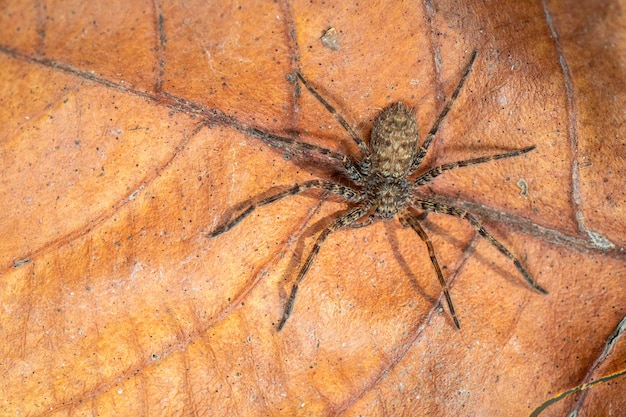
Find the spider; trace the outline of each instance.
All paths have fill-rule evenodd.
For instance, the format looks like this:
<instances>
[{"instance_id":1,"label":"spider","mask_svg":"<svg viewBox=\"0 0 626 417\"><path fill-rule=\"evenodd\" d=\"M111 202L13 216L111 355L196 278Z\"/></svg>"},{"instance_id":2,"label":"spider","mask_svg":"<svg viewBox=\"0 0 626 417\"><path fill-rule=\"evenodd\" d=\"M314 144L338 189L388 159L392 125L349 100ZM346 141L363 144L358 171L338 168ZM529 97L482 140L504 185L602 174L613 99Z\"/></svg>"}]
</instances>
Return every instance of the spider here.
<instances>
[{"instance_id":1,"label":"spider","mask_svg":"<svg viewBox=\"0 0 626 417\"><path fill-rule=\"evenodd\" d=\"M305 191L316 188L340 196L354 206L338 215L318 236L296 278L277 330L281 331L292 312L299 287L328 236L340 228L367 226L375 220L390 220L397 217L403 226L412 228L427 246L429 256L441 286L449 312L456 328L460 330L460 324L455 311L452 300L432 243L422 226L416 212L420 210L425 214L432 212L454 216L468 221L477 232L512 262L530 287L540 293L547 294L546 290L537 284L519 260L484 227L476 217L464 210L416 195L413 191L447 171L459 168L522 155L535 149L535 145L503 153L447 163L431 168L420 174L416 174L431 145L434 138L460 92L473 66L477 53L475 49L452 95L439 114L421 146L418 142L417 122L411 110L402 102L393 103L384 108L374 122L369 143L364 142L338 112L321 96L299 70L295 75L306 88L346 130L363 154L358 162L341 153L286 137L282 137L251 127L243 129L249 134L262 139L270 145L285 150L307 152L333 159L341 163L346 177L355 186L347 186L333 181L318 179L296 184L286 190L249 204L241 213L209 233L207 237L214 237L227 232L258 208Z\"/></svg>"}]
</instances>

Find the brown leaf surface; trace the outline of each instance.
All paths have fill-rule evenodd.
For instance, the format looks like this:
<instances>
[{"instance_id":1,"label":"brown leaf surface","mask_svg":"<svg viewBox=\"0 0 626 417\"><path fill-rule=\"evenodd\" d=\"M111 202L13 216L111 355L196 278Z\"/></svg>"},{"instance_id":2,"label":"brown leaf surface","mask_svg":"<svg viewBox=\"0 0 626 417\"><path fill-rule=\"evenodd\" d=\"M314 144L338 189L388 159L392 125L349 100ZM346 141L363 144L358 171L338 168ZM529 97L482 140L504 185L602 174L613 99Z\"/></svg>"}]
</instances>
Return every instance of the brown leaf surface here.
<instances>
[{"instance_id":1,"label":"brown leaf surface","mask_svg":"<svg viewBox=\"0 0 626 417\"><path fill-rule=\"evenodd\" d=\"M556 393L624 366L625 350L616 350L606 367L592 367L606 340L626 312L626 190L625 104L626 22L624 0L383 3L366 1L350 6L320 2L89 2L64 0L44 3L5 1L0 19L0 122L2 126L0 334L1 415L195 415L206 416L289 415L443 415L524 416ZM439 309L440 289L425 248L417 236L394 221L331 234L301 288L292 316L281 334L275 331L300 261L323 226L347 205L332 199L320 204L317 193L296 196L259 210L228 233L210 240L204 236L230 214L232 206L273 188L334 173L312 165L301 155L286 156L240 130L245 125L288 136L296 129L304 140L358 156L347 134L305 90L300 96L287 75L299 68L365 138L379 109L398 99L414 104L423 137L452 91L473 48L480 52L472 74L432 147L429 165L535 144L538 149L521 157L446 173L429 188L479 216L550 292L546 297L529 290L510 263L460 220L431 214L424 223L449 280L463 330L456 331L446 310ZM626 408L623 379L592 389L582 404L575 395L546 410L545 415L563 416L577 407L583 416L618 415ZM340 48L334 51L319 40L330 26L336 29Z\"/></svg>"}]
</instances>

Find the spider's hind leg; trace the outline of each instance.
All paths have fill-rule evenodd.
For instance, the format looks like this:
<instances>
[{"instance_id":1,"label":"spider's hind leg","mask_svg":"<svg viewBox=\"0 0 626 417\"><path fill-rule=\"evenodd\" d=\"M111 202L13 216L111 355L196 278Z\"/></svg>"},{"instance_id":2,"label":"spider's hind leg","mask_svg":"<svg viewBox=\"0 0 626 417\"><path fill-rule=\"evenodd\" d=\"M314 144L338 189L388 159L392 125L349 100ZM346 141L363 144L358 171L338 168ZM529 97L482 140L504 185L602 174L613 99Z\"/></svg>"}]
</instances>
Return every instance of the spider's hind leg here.
<instances>
[{"instance_id":1,"label":"spider's hind leg","mask_svg":"<svg viewBox=\"0 0 626 417\"><path fill-rule=\"evenodd\" d=\"M430 169L416 178L413 182L414 185L418 186L426 184L438 176L449 170L481 164L492 161L502 159L514 157L521 155L533 150L537 147L534 145L531 146L510 151L505 153L485 156L443 164Z\"/></svg>"},{"instance_id":2,"label":"spider's hind leg","mask_svg":"<svg viewBox=\"0 0 626 417\"><path fill-rule=\"evenodd\" d=\"M470 59L464 70L463 74L449 101L447 102L434 123L421 146L418 150L412 163L411 172L414 172L422 162L428 151L434 137L438 131L441 124L445 119L463 87L464 84L473 66L477 54L477 50L474 50L471 55Z\"/></svg>"},{"instance_id":3,"label":"spider's hind leg","mask_svg":"<svg viewBox=\"0 0 626 417\"><path fill-rule=\"evenodd\" d=\"M296 71L296 75L307 89L328 111L342 126L348 133L359 148L366 156L370 154L369 148L361 138L356 133L343 117L338 113L334 107L330 105L312 85L307 80L300 71Z\"/></svg>"}]
</instances>

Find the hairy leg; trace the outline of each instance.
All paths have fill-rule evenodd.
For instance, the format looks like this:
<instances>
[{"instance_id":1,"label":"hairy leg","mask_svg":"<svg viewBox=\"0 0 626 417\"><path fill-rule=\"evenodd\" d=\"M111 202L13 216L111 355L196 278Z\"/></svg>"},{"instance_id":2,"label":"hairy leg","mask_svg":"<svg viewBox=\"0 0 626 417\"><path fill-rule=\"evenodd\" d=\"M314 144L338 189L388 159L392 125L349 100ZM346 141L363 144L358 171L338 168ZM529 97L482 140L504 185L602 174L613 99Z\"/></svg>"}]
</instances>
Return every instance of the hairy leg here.
<instances>
[{"instance_id":1,"label":"hairy leg","mask_svg":"<svg viewBox=\"0 0 626 417\"><path fill-rule=\"evenodd\" d=\"M233 219L220 226L206 236L210 238L217 236L230 230L250 214L257 208L270 204L282 199L302 192L314 188L325 190L342 197L349 201L358 202L363 198L361 192L345 186L328 181L322 180L312 180L299 184L297 184L282 192L270 196L258 202L250 204L243 212Z\"/></svg>"},{"instance_id":2,"label":"hairy leg","mask_svg":"<svg viewBox=\"0 0 626 417\"><path fill-rule=\"evenodd\" d=\"M517 269L521 274L530 287L543 294L548 294L545 289L538 285L521 263L513 254L492 235L487 231L475 217L466 211L436 202L423 199L414 199L411 204L417 208L432 212L451 215L461 219L466 219L478 233L510 260L512 261Z\"/></svg>"},{"instance_id":3,"label":"hairy leg","mask_svg":"<svg viewBox=\"0 0 626 417\"><path fill-rule=\"evenodd\" d=\"M506 153L486 156L443 164L433 168L418 177L413 181L413 185L418 186L426 184L436 177L447 171L455 169L479 164L489 162L495 160L509 158L521 155L531 151L535 149L535 145L525 148L511 151Z\"/></svg>"},{"instance_id":4,"label":"hairy leg","mask_svg":"<svg viewBox=\"0 0 626 417\"><path fill-rule=\"evenodd\" d=\"M419 236L426 245L428 249L430 260L435 270L446 300L447 305L456 328L460 330L460 325L454 308L447 284L445 280L437 259L435 253L434 248L430 239L416 217L414 217L407 213L403 218Z\"/></svg>"},{"instance_id":5,"label":"hairy leg","mask_svg":"<svg viewBox=\"0 0 626 417\"><path fill-rule=\"evenodd\" d=\"M435 122L431 128L422 145L418 151L412 165L411 172L415 171L426 155L428 151L433 139L442 123L446 117L453 104L457 98L470 72L476 57L478 51L474 50L459 82L449 101L446 104L438 116Z\"/></svg>"},{"instance_id":6,"label":"hairy leg","mask_svg":"<svg viewBox=\"0 0 626 417\"><path fill-rule=\"evenodd\" d=\"M342 215L322 231L318 237L307 258L300 270L293 287L283 315L277 327L277 331L281 331L290 315L294 305L296 296L301 282L305 277L328 235L339 229L350 225L356 221L368 212L370 207L369 203L364 203Z\"/></svg>"},{"instance_id":7,"label":"hairy leg","mask_svg":"<svg viewBox=\"0 0 626 417\"><path fill-rule=\"evenodd\" d=\"M354 162L347 156L340 153L328 149L291 138L283 137L269 133L253 127L245 127L238 130L262 140L270 146L291 152L294 150L303 153L311 153L324 156L328 158L333 159L341 163L346 170L347 175L355 184L360 185L364 182L361 173Z\"/></svg>"}]
</instances>

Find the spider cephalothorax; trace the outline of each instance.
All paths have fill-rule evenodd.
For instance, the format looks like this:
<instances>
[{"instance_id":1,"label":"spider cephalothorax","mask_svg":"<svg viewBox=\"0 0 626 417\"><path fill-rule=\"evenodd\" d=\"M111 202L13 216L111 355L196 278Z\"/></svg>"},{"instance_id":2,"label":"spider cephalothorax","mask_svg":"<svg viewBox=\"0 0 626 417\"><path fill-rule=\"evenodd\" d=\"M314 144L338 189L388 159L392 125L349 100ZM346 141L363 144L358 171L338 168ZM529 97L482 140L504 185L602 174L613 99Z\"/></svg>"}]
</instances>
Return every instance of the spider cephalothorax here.
<instances>
[{"instance_id":1,"label":"spider cephalothorax","mask_svg":"<svg viewBox=\"0 0 626 417\"><path fill-rule=\"evenodd\" d=\"M448 163L431 168L419 175L415 175L428 151L435 135L457 97L473 65L477 52L473 51L469 62L453 94L438 116L423 143L419 145L417 123L413 112L402 102L392 103L383 110L373 124L369 145L360 138L343 118L310 84L299 71L296 75L303 84L329 111L346 130L360 149L363 156L358 160L328 149L251 128L242 129L247 133L260 138L272 146L288 150L307 152L339 161L345 168L345 176L355 186L349 186L326 180L313 180L297 184L286 190L249 205L241 214L211 232L208 237L213 237L228 231L257 208L312 188L321 189L340 196L355 205L337 216L318 236L296 279L282 318L278 326L279 331L283 328L292 311L300 283L306 275L321 247L329 234L343 227L362 227L377 219L389 220L397 217L403 225L411 227L426 244L430 258L440 283L455 326L460 328L447 285L436 257L432 243L420 223L416 211L441 213L468 220L474 229L491 244L512 261L530 287L542 293L547 292L536 283L517 258L481 225L475 217L466 211L417 195L413 191L446 171L458 168L521 155L536 148L531 146L498 154Z\"/></svg>"}]
</instances>

